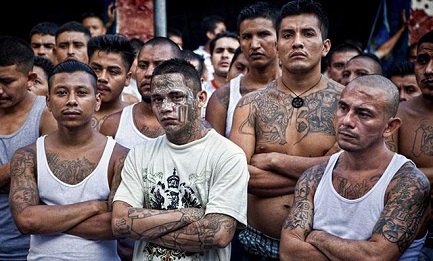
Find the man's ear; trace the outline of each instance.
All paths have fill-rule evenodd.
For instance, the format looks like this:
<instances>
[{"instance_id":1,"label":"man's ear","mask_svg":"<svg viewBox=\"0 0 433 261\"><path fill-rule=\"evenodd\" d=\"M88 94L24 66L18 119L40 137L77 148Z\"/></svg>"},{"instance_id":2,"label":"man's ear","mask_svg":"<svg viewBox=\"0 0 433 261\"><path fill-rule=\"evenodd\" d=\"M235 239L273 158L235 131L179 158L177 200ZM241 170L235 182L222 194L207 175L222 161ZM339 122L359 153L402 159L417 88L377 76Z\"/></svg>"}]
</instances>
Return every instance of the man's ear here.
<instances>
[{"instance_id":1,"label":"man's ear","mask_svg":"<svg viewBox=\"0 0 433 261\"><path fill-rule=\"evenodd\" d=\"M198 92L197 95L198 106L201 108L204 106L207 100L207 92L203 90L202 90Z\"/></svg>"},{"instance_id":2,"label":"man's ear","mask_svg":"<svg viewBox=\"0 0 433 261\"><path fill-rule=\"evenodd\" d=\"M31 71L30 71L27 76L27 90L29 90L34 86L36 78L37 78L37 74L35 72Z\"/></svg>"},{"instance_id":3,"label":"man's ear","mask_svg":"<svg viewBox=\"0 0 433 261\"><path fill-rule=\"evenodd\" d=\"M100 108L102 101L101 95L102 94L98 93L96 95L96 101L95 112L100 110Z\"/></svg>"},{"instance_id":4,"label":"man's ear","mask_svg":"<svg viewBox=\"0 0 433 261\"><path fill-rule=\"evenodd\" d=\"M388 123L383 134L383 137L386 138L390 137L401 125L402 122L400 118L398 117L392 117L388 119Z\"/></svg>"}]
</instances>

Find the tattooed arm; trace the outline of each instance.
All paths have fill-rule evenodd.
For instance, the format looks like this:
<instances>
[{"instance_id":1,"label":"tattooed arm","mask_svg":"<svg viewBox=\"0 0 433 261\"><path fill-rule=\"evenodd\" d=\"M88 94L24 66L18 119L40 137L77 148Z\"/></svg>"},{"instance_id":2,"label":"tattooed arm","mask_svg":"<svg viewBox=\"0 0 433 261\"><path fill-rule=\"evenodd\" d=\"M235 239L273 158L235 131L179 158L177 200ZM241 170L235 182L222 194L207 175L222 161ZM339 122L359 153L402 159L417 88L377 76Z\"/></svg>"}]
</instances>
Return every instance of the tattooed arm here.
<instances>
[{"instance_id":1,"label":"tattooed arm","mask_svg":"<svg viewBox=\"0 0 433 261\"><path fill-rule=\"evenodd\" d=\"M314 195L318 184L323 174L326 164L322 164L322 165L309 169L302 175L296 185L295 192L294 203L282 227L280 245L280 261L297 260L313 260L317 261L324 260L329 260L324 254L313 245L306 241L308 235L312 232L313 228L314 200Z\"/></svg>"},{"instance_id":2,"label":"tattooed arm","mask_svg":"<svg viewBox=\"0 0 433 261\"><path fill-rule=\"evenodd\" d=\"M237 225L237 221L233 218L229 216L221 214L214 213L212 214L208 214L202 219L186 226L150 241L154 243L169 248L192 252L200 252L215 248L224 248L230 243L234 235Z\"/></svg>"},{"instance_id":3,"label":"tattooed arm","mask_svg":"<svg viewBox=\"0 0 433 261\"><path fill-rule=\"evenodd\" d=\"M17 150L14 154L11 161L11 187L9 197L9 203L12 214L16 224L20 231L25 234L51 234L63 232L73 227L83 221L95 215L107 212L108 208L107 202L95 200L86 201L74 204L53 206L51 205L44 205L40 202L38 188L36 180L36 145L33 144Z\"/></svg>"},{"instance_id":4,"label":"tattooed arm","mask_svg":"<svg viewBox=\"0 0 433 261\"><path fill-rule=\"evenodd\" d=\"M129 150L126 148L118 144L116 144L112 155L110 160L109 171L109 176L108 180L111 181L110 185L111 191L108 200L108 206L110 211L102 214L96 215L80 223L76 226L66 232L66 233L82 237L88 239L94 240L98 239L109 240L115 238L112 231L111 227L112 209L112 201L115 193L121 181L121 176L120 174L123 167L124 161L126 157Z\"/></svg>"},{"instance_id":5,"label":"tattooed arm","mask_svg":"<svg viewBox=\"0 0 433 261\"><path fill-rule=\"evenodd\" d=\"M227 115L227 110L229 102L230 96L230 85L228 84L222 86L216 90L214 92L209 99L206 109L205 118L217 132L224 136L225 136L226 121Z\"/></svg>"},{"instance_id":6,"label":"tattooed arm","mask_svg":"<svg viewBox=\"0 0 433 261\"><path fill-rule=\"evenodd\" d=\"M119 201L114 201L112 229L117 237L129 237L138 240L149 241L164 247L193 252L199 252L216 247L225 247L231 240L234 234L237 222L236 220L228 216L220 214L209 214L203 217L204 209L188 208L172 210L160 210L136 208L132 208L129 204Z\"/></svg>"},{"instance_id":7,"label":"tattooed arm","mask_svg":"<svg viewBox=\"0 0 433 261\"><path fill-rule=\"evenodd\" d=\"M134 208L130 205L122 201L115 201L113 205L112 228L114 235L118 237L127 237L139 240L149 241L160 237L166 234L177 230L190 224L200 220L204 214L204 210L196 208L188 208L169 210L162 210L139 208Z\"/></svg>"},{"instance_id":8,"label":"tattooed arm","mask_svg":"<svg viewBox=\"0 0 433 261\"><path fill-rule=\"evenodd\" d=\"M256 92L252 92L243 96L236 107L233 118L233 123L229 138L244 150L247 158L248 168L250 175L250 179L248 183L248 193L264 197L271 197L285 195L293 193L294 187L296 183L296 179L276 173L270 169L263 169L253 165L253 158L256 152L256 122L255 115L257 108L254 104L254 96Z\"/></svg>"},{"instance_id":9,"label":"tattooed arm","mask_svg":"<svg viewBox=\"0 0 433 261\"><path fill-rule=\"evenodd\" d=\"M366 240L352 240L339 238L330 234L325 231L313 230L306 236L306 241L317 248L331 260L397 260L416 238L420 238L425 235L428 218L429 208L429 194L430 186L428 181L425 176L410 163L406 163L396 174L387 189L385 206L383 211L373 230L372 236ZM284 224L285 228L292 225L293 222Z\"/></svg>"}]
</instances>

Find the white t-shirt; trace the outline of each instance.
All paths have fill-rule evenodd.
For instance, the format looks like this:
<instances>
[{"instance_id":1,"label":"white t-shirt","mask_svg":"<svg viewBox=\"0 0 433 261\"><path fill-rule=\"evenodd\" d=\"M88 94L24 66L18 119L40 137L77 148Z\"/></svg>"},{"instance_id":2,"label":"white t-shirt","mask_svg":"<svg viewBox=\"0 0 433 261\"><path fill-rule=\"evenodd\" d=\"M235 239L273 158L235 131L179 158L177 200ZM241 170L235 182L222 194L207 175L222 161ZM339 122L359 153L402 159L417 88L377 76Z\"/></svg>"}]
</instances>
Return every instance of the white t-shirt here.
<instances>
[{"instance_id":1,"label":"white t-shirt","mask_svg":"<svg viewBox=\"0 0 433 261\"><path fill-rule=\"evenodd\" d=\"M246 226L247 220L247 187L249 176L246 157L242 149L231 141L211 129L203 138L184 145L176 145L168 141L165 134L153 140L147 141L133 147L126 158L122 172L122 181L116 193L114 201L123 201L134 207L154 209L176 209L194 207L205 209L205 214L214 213L221 213L235 218L242 226ZM166 260L167 256L178 260L230 260L230 245L225 248L212 249L203 253L197 253L193 254L157 246L144 241L135 241L133 260Z\"/></svg>"}]
</instances>

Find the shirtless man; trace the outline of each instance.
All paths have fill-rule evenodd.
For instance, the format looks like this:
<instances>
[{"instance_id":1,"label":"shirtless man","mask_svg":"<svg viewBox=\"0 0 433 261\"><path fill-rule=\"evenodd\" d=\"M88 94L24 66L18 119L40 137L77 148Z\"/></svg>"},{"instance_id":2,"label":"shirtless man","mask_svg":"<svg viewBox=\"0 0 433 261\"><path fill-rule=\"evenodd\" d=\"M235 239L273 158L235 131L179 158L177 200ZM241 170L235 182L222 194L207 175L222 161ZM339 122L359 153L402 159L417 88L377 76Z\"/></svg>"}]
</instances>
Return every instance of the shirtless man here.
<instances>
[{"instance_id":1,"label":"shirtless man","mask_svg":"<svg viewBox=\"0 0 433 261\"><path fill-rule=\"evenodd\" d=\"M11 186L9 199L11 211L17 226L23 234L31 234L29 255L26 260L50 260L54 258L68 260L120 260L117 251L117 242L111 230L111 217L112 199L121 179L120 174L123 167L123 162L129 150L118 144L114 140L99 133L91 126L92 114L100 107L101 99L97 89L97 76L87 64L73 60L68 60L57 65L49 77L49 93L47 97L47 105L58 124L58 130L41 137L35 142L16 151L11 161Z\"/></svg>"},{"instance_id":2,"label":"shirtless man","mask_svg":"<svg viewBox=\"0 0 433 261\"><path fill-rule=\"evenodd\" d=\"M402 125L394 135L389 143L392 149L414 161L417 166L428 178L431 184L433 184L433 148L431 135L433 131L433 31L430 31L421 37L418 43L417 55L417 59L415 63L415 73L418 85L422 91L422 95L414 97L400 104L397 116L402 119ZM420 260L432 260L433 256L433 214L430 218L429 233L421 255ZM429 255L430 259L424 259Z\"/></svg>"},{"instance_id":3,"label":"shirtless man","mask_svg":"<svg viewBox=\"0 0 433 261\"><path fill-rule=\"evenodd\" d=\"M321 58L327 54L330 48L330 41L327 37L328 19L318 2L306 0L288 2L283 6L277 25L278 38L277 47L282 66L282 76L261 89L243 96L237 105L229 138L245 150L249 167L250 177L249 186L248 217L249 227L240 233L240 240L251 257L269 260L279 260L279 241L282 224L290 209L293 199L294 186L302 173L308 168L330 158L325 154L336 144L335 131L333 124L339 96L344 86L341 85L321 74Z\"/></svg>"}]
</instances>

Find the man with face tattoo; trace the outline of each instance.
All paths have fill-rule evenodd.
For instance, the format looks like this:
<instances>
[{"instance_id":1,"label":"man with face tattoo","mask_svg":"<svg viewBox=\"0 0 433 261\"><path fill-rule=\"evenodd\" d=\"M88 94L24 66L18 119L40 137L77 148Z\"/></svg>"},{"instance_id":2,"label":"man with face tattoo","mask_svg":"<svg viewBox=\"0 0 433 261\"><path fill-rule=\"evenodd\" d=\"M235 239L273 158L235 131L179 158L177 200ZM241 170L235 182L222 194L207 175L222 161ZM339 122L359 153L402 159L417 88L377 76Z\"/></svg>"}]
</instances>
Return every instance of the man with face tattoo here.
<instances>
[{"instance_id":1,"label":"man with face tattoo","mask_svg":"<svg viewBox=\"0 0 433 261\"><path fill-rule=\"evenodd\" d=\"M133 260L230 260L230 243L237 227L246 227L247 187L249 176L245 154L242 149L213 129L209 129L201 119L201 110L207 99L206 92L201 89L200 77L193 65L182 59L171 59L162 63L155 68L151 81L151 107L165 134L153 140L143 142L133 147L127 157L122 174L123 179L114 198L112 222L113 233L117 236L135 239Z\"/></svg>"}]
</instances>

